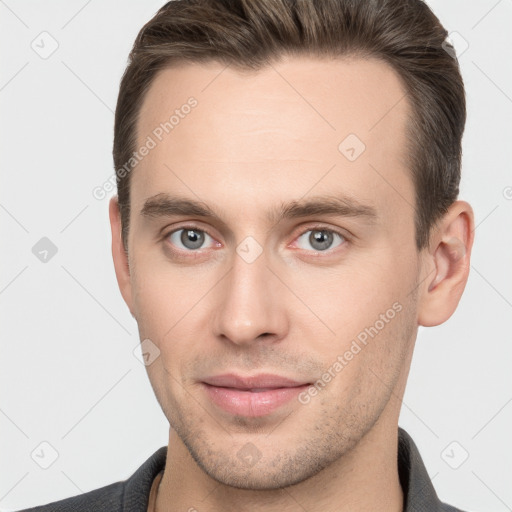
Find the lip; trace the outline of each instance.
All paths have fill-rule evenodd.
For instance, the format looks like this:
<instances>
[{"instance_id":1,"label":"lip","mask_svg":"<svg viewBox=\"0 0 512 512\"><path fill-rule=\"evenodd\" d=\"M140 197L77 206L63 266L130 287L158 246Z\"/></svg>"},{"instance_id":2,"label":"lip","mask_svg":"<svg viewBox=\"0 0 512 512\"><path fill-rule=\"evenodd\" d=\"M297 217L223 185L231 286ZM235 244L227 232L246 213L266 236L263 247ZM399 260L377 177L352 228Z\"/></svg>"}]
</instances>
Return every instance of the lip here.
<instances>
[{"instance_id":1,"label":"lip","mask_svg":"<svg viewBox=\"0 0 512 512\"><path fill-rule=\"evenodd\" d=\"M262 374L248 377L244 377L234 374L225 374L206 378L201 383L204 390L212 402L225 411L231 414L249 417L257 417L269 414L290 401L312 384L297 381L277 375L269 374Z\"/></svg>"},{"instance_id":2,"label":"lip","mask_svg":"<svg viewBox=\"0 0 512 512\"><path fill-rule=\"evenodd\" d=\"M263 388L284 388L301 386L309 383L302 381L298 381L274 374L260 374L252 376L244 377L231 373L208 377L202 380L203 382L210 385L220 387L234 388L244 390Z\"/></svg>"}]
</instances>

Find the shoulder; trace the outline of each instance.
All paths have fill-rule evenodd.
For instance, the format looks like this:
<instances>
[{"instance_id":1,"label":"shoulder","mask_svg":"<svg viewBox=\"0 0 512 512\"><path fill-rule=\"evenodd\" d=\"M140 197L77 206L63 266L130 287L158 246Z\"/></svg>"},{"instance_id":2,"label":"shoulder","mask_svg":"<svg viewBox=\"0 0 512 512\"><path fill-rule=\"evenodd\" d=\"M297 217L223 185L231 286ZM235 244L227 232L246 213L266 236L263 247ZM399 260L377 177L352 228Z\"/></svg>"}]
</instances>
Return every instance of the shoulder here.
<instances>
[{"instance_id":1,"label":"shoulder","mask_svg":"<svg viewBox=\"0 0 512 512\"><path fill-rule=\"evenodd\" d=\"M460 509L445 503L441 503L441 507L440 508L441 512L465 512Z\"/></svg>"},{"instance_id":2,"label":"shoulder","mask_svg":"<svg viewBox=\"0 0 512 512\"><path fill-rule=\"evenodd\" d=\"M404 499L405 505L404 512L417 512L421 511L430 512L465 512L441 501L437 495L417 447L410 435L403 429L399 426L398 431L398 469L400 481L404 494Z\"/></svg>"},{"instance_id":3,"label":"shoulder","mask_svg":"<svg viewBox=\"0 0 512 512\"><path fill-rule=\"evenodd\" d=\"M19 512L75 512L86 510L104 511L115 512L122 511L122 502L124 491L124 482L118 482L83 494L40 506L29 508Z\"/></svg>"},{"instance_id":4,"label":"shoulder","mask_svg":"<svg viewBox=\"0 0 512 512\"><path fill-rule=\"evenodd\" d=\"M146 512L151 486L156 475L165 467L167 447L163 446L156 451L138 468L134 474L127 479L72 497L51 503L18 511L19 512L80 512L84 511L107 512Z\"/></svg>"}]
</instances>

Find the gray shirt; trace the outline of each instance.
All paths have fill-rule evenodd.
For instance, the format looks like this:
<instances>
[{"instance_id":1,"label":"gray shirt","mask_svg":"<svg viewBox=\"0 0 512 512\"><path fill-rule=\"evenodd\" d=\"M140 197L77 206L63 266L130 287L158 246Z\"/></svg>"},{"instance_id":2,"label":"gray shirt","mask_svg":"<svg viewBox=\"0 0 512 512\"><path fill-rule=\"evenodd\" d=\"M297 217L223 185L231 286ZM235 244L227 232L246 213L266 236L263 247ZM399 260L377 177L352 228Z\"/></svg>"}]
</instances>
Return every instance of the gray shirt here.
<instances>
[{"instance_id":1,"label":"gray shirt","mask_svg":"<svg viewBox=\"0 0 512 512\"><path fill-rule=\"evenodd\" d=\"M146 512L152 483L159 472L165 467L167 447L163 446L147 459L136 471L132 476L125 480L77 496L18 512L141 512ZM463 512L458 509L441 502L438 498L415 443L406 431L398 427L398 468L400 481L404 495L404 512Z\"/></svg>"}]
</instances>

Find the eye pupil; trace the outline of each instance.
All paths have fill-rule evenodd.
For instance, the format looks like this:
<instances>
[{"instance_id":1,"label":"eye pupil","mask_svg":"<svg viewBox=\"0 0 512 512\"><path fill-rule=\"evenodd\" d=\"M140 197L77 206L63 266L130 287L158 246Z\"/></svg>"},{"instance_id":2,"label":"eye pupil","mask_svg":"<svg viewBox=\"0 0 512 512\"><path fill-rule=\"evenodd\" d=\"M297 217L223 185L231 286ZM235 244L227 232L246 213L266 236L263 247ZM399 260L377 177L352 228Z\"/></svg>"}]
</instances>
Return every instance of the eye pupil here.
<instances>
[{"instance_id":1,"label":"eye pupil","mask_svg":"<svg viewBox=\"0 0 512 512\"><path fill-rule=\"evenodd\" d=\"M333 239L333 233L326 231L316 230L311 232L309 239L312 246L317 250L324 250L328 248L332 245Z\"/></svg>"},{"instance_id":2,"label":"eye pupil","mask_svg":"<svg viewBox=\"0 0 512 512\"><path fill-rule=\"evenodd\" d=\"M181 236L181 241L183 245L189 249L196 249L202 246L204 242L204 233L198 230L193 230L189 229L189 230L183 229Z\"/></svg>"}]
</instances>

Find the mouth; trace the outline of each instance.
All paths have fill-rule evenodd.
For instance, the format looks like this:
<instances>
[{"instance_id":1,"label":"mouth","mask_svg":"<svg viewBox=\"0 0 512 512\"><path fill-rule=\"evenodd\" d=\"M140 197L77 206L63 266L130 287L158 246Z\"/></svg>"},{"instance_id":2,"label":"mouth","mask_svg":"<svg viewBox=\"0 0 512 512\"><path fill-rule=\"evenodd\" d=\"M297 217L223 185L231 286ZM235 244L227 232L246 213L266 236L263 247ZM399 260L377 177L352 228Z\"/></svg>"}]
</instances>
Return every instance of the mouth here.
<instances>
[{"instance_id":1,"label":"mouth","mask_svg":"<svg viewBox=\"0 0 512 512\"><path fill-rule=\"evenodd\" d=\"M309 387L311 383L307 383L272 374L265 374L249 377L244 377L233 374L226 374L208 378L201 382L202 387L208 397L213 404L229 414L250 417L258 417L270 414L283 406Z\"/></svg>"}]
</instances>

